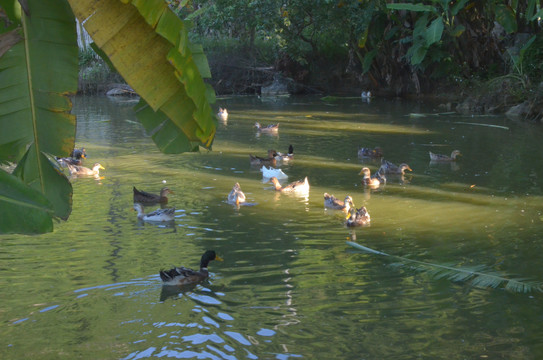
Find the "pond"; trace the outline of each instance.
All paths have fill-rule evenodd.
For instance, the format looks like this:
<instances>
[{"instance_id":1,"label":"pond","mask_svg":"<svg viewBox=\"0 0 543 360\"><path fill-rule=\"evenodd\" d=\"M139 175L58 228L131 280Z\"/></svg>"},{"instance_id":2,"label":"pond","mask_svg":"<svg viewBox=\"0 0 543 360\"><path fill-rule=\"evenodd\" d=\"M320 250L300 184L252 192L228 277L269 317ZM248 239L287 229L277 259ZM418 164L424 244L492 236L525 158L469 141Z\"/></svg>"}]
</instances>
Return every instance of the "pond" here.
<instances>
[{"instance_id":1,"label":"pond","mask_svg":"<svg viewBox=\"0 0 543 360\"><path fill-rule=\"evenodd\" d=\"M74 99L74 111L78 117L76 146L87 148L86 166L102 163L101 178L74 178L73 212L67 222L56 223L54 233L37 236L1 235L0 286L1 309L0 352L2 359L130 359L155 358L242 359L476 359L539 359L543 357L542 292L506 290L504 281L496 288L486 286L484 278L521 280L534 287L543 281L541 262L543 225L543 129L539 126L509 120L502 116L459 116L430 104L380 99L364 102L360 99L278 98L236 97L219 99L215 106L229 108L228 123L219 122L213 151L176 155L161 154L133 115L133 100L84 97ZM249 164L249 153L265 157L269 148L285 153L292 143L295 158L280 166L290 182L308 177L311 191L300 196L276 193L257 167ZM172 190L167 207L176 207L174 224L141 223L132 209L132 187L156 193L166 184ZM205 249L214 249L225 261L209 263L210 279L189 288L162 287L158 272L177 264L196 268ZM360 169L367 165L374 174L381 162L357 157L358 147L381 147L386 161L409 164L412 170L403 178L391 176L377 190L363 187ZM324 192L342 199L349 194L357 207L366 206L371 216L370 226L346 228L344 212L323 209ZM247 203L237 208L225 200L237 181L247 196ZM457 148L463 155L454 163L431 163L428 152L449 154ZM254 122L280 124L278 135L259 134ZM456 272L427 264L477 271L487 276L446 277ZM354 242L381 253L358 250L346 243Z\"/></svg>"}]
</instances>

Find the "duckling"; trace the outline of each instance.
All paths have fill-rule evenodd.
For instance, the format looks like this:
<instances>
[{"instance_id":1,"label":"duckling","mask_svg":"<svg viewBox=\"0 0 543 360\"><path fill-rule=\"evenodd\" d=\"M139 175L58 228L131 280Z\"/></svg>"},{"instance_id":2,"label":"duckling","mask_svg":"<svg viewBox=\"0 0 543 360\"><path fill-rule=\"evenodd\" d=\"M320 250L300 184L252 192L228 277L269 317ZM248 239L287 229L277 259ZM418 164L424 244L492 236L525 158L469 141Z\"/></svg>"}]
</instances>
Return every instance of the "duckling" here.
<instances>
[{"instance_id":1,"label":"duckling","mask_svg":"<svg viewBox=\"0 0 543 360\"><path fill-rule=\"evenodd\" d=\"M241 188L239 184L240 183L235 183L231 191L228 195L228 203L234 204L238 207L240 203L244 203L246 201L246 197Z\"/></svg>"},{"instance_id":2,"label":"duckling","mask_svg":"<svg viewBox=\"0 0 543 360\"><path fill-rule=\"evenodd\" d=\"M82 175L95 176L99 176L99 173L100 169L105 170L105 169L101 164L97 163L95 163L92 169L87 168L82 166L67 164L70 174L71 175Z\"/></svg>"},{"instance_id":3,"label":"duckling","mask_svg":"<svg viewBox=\"0 0 543 360\"><path fill-rule=\"evenodd\" d=\"M156 210L152 212L145 214L143 208L143 206L139 203L134 203L133 206L135 211L137 211L139 220L154 222L164 222L173 221L175 213L175 208L161 209Z\"/></svg>"},{"instance_id":4,"label":"duckling","mask_svg":"<svg viewBox=\"0 0 543 360\"><path fill-rule=\"evenodd\" d=\"M270 181L274 186L276 191L285 192L297 192L301 193L308 192L310 187L309 185L307 175L303 181L302 180L296 181L284 186L281 186L278 179L275 177L271 177Z\"/></svg>"},{"instance_id":5,"label":"duckling","mask_svg":"<svg viewBox=\"0 0 543 360\"><path fill-rule=\"evenodd\" d=\"M258 166L265 165L272 166L276 167L277 161L275 157L276 153L275 150L270 149L269 151L268 149L268 158L264 158L250 154L249 156L250 158L250 164L254 166Z\"/></svg>"},{"instance_id":6,"label":"duckling","mask_svg":"<svg viewBox=\"0 0 543 360\"><path fill-rule=\"evenodd\" d=\"M228 119L228 112L226 108L219 108L219 110L217 114L218 118L224 123L226 123Z\"/></svg>"},{"instance_id":7,"label":"duckling","mask_svg":"<svg viewBox=\"0 0 543 360\"><path fill-rule=\"evenodd\" d=\"M260 123L256 121L254 126L255 126L259 132L266 133L276 133L278 132L279 124L272 124L265 126L267 127L262 127Z\"/></svg>"},{"instance_id":8,"label":"duckling","mask_svg":"<svg viewBox=\"0 0 543 360\"><path fill-rule=\"evenodd\" d=\"M380 147L376 147L372 149L370 148L360 148L358 151L358 157L363 158L379 158L383 156L383 152L381 148Z\"/></svg>"},{"instance_id":9,"label":"duckling","mask_svg":"<svg viewBox=\"0 0 543 360\"><path fill-rule=\"evenodd\" d=\"M139 190L133 187L133 202L136 203L149 204L162 203L167 204L168 200L167 194L173 194L174 192L169 189L170 188L165 187L160 190L160 195L154 194Z\"/></svg>"},{"instance_id":10,"label":"duckling","mask_svg":"<svg viewBox=\"0 0 543 360\"><path fill-rule=\"evenodd\" d=\"M346 196L344 201L342 201L327 193L324 193L324 207L333 209L340 210L347 212L351 209L349 208L354 207L353 200L351 196Z\"/></svg>"},{"instance_id":11,"label":"duckling","mask_svg":"<svg viewBox=\"0 0 543 360\"><path fill-rule=\"evenodd\" d=\"M382 158L381 162L381 166L379 170L381 173L386 174L397 174L404 175L405 170L413 171L412 170L407 164L403 163L398 166Z\"/></svg>"},{"instance_id":12,"label":"duckling","mask_svg":"<svg viewBox=\"0 0 543 360\"><path fill-rule=\"evenodd\" d=\"M164 285L175 286L193 284L202 281L209 277L208 266L211 260L223 261L223 259L218 256L214 250L207 250L201 257L199 272L189 268L181 267L175 267L169 270L161 270L159 273Z\"/></svg>"},{"instance_id":13,"label":"duckling","mask_svg":"<svg viewBox=\"0 0 543 360\"><path fill-rule=\"evenodd\" d=\"M455 161L457 160L457 156L462 156L461 152L458 150L453 150L450 157L446 155L433 153L434 152L429 151L429 154L431 161L443 161L447 162L451 161Z\"/></svg>"},{"instance_id":14,"label":"duckling","mask_svg":"<svg viewBox=\"0 0 543 360\"><path fill-rule=\"evenodd\" d=\"M345 223L347 227L352 227L369 225L371 218L370 220L370 215L365 206L362 207L356 210L354 207L349 210L349 215Z\"/></svg>"},{"instance_id":15,"label":"duckling","mask_svg":"<svg viewBox=\"0 0 543 360\"><path fill-rule=\"evenodd\" d=\"M284 162L286 162L292 159L294 154L293 153L293 146L289 144L288 153L285 154L285 153L276 152L275 158Z\"/></svg>"},{"instance_id":16,"label":"duckling","mask_svg":"<svg viewBox=\"0 0 543 360\"><path fill-rule=\"evenodd\" d=\"M366 167L363 167L359 174L360 175L364 175L362 182L365 186L369 186L371 188L377 188L379 187L381 183L386 183L386 177L381 173L381 169L372 176L371 175L370 169Z\"/></svg>"}]
</instances>

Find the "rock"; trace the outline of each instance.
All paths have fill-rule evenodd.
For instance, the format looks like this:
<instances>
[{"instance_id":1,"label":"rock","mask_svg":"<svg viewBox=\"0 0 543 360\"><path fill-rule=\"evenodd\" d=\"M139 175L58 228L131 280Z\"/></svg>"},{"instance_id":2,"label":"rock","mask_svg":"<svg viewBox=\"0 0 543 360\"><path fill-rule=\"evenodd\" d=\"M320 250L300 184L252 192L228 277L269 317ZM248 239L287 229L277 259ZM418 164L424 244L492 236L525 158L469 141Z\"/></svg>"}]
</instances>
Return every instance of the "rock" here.
<instances>
[{"instance_id":1,"label":"rock","mask_svg":"<svg viewBox=\"0 0 543 360\"><path fill-rule=\"evenodd\" d=\"M288 87L288 80L277 74L276 74L273 81L271 85L267 86L261 86L261 96L268 96L287 95L289 94Z\"/></svg>"},{"instance_id":2,"label":"rock","mask_svg":"<svg viewBox=\"0 0 543 360\"><path fill-rule=\"evenodd\" d=\"M529 115L531 106L529 102L527 101L526 101L522 103L514 106L509 109L505 114L508 118L513 119L519 119L527 117Z\"/></svg>"}]
</instances>

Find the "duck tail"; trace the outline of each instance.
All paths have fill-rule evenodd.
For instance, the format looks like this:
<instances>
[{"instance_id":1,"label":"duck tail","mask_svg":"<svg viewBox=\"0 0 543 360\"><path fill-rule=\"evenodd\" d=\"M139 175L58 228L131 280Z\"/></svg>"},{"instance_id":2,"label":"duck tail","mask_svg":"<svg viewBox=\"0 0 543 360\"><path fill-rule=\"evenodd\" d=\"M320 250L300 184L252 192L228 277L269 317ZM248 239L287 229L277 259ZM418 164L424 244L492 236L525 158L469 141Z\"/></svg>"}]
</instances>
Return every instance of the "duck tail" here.
<instances>
[{"instance_id":1,"label":"duck tail","mask_svg":"<svg viewBox=\"0 0 543 360\"><path fill-rule=\"evenodd\" d=\"M293 151L293 146L291 145L289 145L288 151L288 155L293 155L294 149Z\"/></svg>"}]
</instances>

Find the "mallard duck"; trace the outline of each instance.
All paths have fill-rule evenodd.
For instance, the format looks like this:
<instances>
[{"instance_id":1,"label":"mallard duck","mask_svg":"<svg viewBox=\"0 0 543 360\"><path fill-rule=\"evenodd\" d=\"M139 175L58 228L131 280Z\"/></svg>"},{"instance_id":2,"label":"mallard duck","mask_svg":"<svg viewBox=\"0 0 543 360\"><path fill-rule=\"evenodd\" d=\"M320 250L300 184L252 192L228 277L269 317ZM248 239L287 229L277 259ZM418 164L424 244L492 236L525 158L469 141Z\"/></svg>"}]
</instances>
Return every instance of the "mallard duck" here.
<instances>
[{"instance_id":1,"label":"mallard duck","mask_svg":"<svg viewBox=\"0 0 543 360\"><path fill-rule=\"evenodd\" d=\"M249 156L250 158L250 164L254 166L266 165L275 167L277 162L275 158L276 153L275 150L268 150L268 158L264 158L250 154Z\"/></svg>"},{"instance_id":2,"label":"mallard duck","mask_svg":"<svg viewBox=\"0 0 543 360\"><path fill-rule=\"evenodd\" d=\"M226 108L219 108L219 110L217 114L218 118L224 122L224 123L227 122L228 118L228 112Z\"/></svg>"},{"instance_id":3,"label":"mallard duck","mask_svg":"<svg viewBox=\"0 0 543 360\"><path fill-rule=\"evenodd\" d=\"M345 223L347 227L352 227L368 225L370 222L370 215L365 206L358 209L355 209L354 207L349 210L349 215Z\"/></svg>"},{"instance_id":4,"label":"mallard duck","mask_svg":"<svg viewBox=\"0 0 543 360\"><path fill-rule=\"evenodd\" d=\"M165 187L160 190L160 195L154 194L139 190L133 186L133 202L136 203L149 204L164 203L164 204L168 202L167 194L173 194L174 192L169 189L170 188Z\"/></svg>"},{"instance_id":5,"label":"mallard duck","mask_svg":"<svg viewBox=\"0 0 543 360\"><path fill-rule=\"evenodd\" d=\"M262 166L260 170L263 174L264 179L265 178L270 178L275 177L279 179L287 179L288 175L284 173L281 169L276 169L271 167L267 168L266 166Z\"/></svg>"},{"instance_id":6,"label":"mallard duck","mask_svg":"<svg viewBox=\"0 0 543 360\"><path fill-rule=\"evenodd\" d=\"M70 153L70 157L66 157L62 158L56 157L56 159L62 167L67 167L69 163L69 165L75 165L80 166L82 163L82 159L86 159L86 152L85 148L80 148L82 149L75 149Z\"/></svg>"},{"instance_id":7,"label":"mallard duck","mask_svg":"<svg viewBox=\"0 0 543 360\"><path fill-rule=\"evenodd\" d=\"M381 162L381 166L379 170L382 174L399 174L404 175L405 170L413 171L412 170L407 164L403 163L398 166L382 158Z\"/></svg>"},{"instance_id":8,"label":"mallard duck","mask_svg":"<svg viewBox=\"0 0 543 360\"><path fill-rule=\"evenodd\" d=\"M380 147L376 147L372 149L370 148L360 148L358 151L358 157L363 158L378 158L383 156L383 153L381 148Z\"/></svg>"},{"instance_id":9,"label":"mallard duck","mask_svg":"<svg viewBox=\"0 0 543 360\"><path fill-rule=\"evenodd\" d=\"M324 193L324 207L333 209L340 210L347 212L351 209L349 208L354 207L353 200L351 196L346 196L344 200L345 201L342 201L327 193Z\"/></svg>"},{"instance_id":10,"label":"mallard duck","mask_svg":"<svg viewBox=\"0 0 543 360\"><path fill-rule=\"evenodd\" d=\"M293 158L293 146L289 144L288 153L285 154L285 153L276 152L275 158L278 160L284 161L284 162L288 161Z\"/></svg>"},{"instance_id":11,"label":"mallard duck","mask_svg":"<svg viewBox=\"0 0 543 360\"><path fill-rule=\"evenodd\" d=\"M143 207L140 203L134 203L133 206L134 210L136 210L138 214L137 216L139 220L155 222L164 222L173 221L175 213L175 208L159 209L149 213L145 214Z\"/></svg>"},{"instance_id":12,"label":"mallard duck","mask_svg":"<svg viewBox=\"0 0 543 360\"><path fill-rule=\"evenodd\" d=\"M457 156L461 156L462 155L460 151L458 150L453 150L450 157L446 155L433 153L434 152L429 151L429 154L431 161L442 161L446 162L451 161L455 161L457 160Z\"/></svg>"},{"instance_id":13,"label":"mallard duck","mask_svg":"<svg viewBox=\"0 0 543 360\"><path fill-rule=\"evenodd\" d=\"M362 182L365 186L369 186L370 187L375 188L379 187L381 183L386 183L386 177L381 173L381 169L372 176L371 177L371 172L369 168L365 167L363 167L360 172L359 175L364 175Z\"/></svg>"},{"instance_id":14,"label":"mallard duck","mask_svg":"<svg viewBox=\"0 0 543 360\"><path fill-rule=\"evenodd\" d=\"M211 260L223 261L223 259L218 256L214 250L207 250L201 257L199 272L189 268L181 267L175 267L169 270L161 270L159 273L164 285L185 285L197 283L202 281L209 277L208 266Z\"/></svg>"},{"instance_id":15,"label":"mallard duck","mask_svg":"<svg viewBox=\"0 0 543 360\"><path fill-rule=\"evenodd\" d=\"M97 163L95 163L92 169L87 168L82 166L67 164L70 174L71 175L82 175L95 176L99 176L99 173L100 169L105 170L105 169L101 164Z\"/></svg>"},{"instance_id":16,"label":"mallard duck","mask_svg":"<svg viewBox=\"0 0 543 360\"><path fill-rule=\"evenodd\" d=\"M307 175L304 180L302 180L296 181L282 187L279 181L276 177L271 177L270 181L274 186L276 191L285 192L308 192L310 187L309 185Z\"/></svg>"},{"instance_id":17,"label":"mallard duck","mask_svg":"<svg viewBox=\"0 0 543 360\"><path fill-rule=\"evenodd\" d=\"M254 126L255 126L259 132L270 133L274 133L278 132L279 124L272 124L265 126L267 127L262 127L260 123L256 121Z\"/></svg>"},{"instance_id":18,"label":"mallard duck","mask_svg":"<svg viewBox=\"0 0 543 360\"><path fill-rule=\"evenodd\" d=\"M244 203L246 201L246 197L242 190L239 184L239 183L235 183L231 191L228 195L228 202L235 205L239 206L240 203Z\"/></svg>"}]
</instances>

